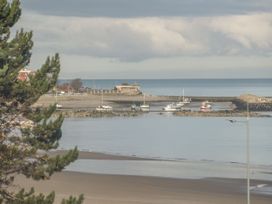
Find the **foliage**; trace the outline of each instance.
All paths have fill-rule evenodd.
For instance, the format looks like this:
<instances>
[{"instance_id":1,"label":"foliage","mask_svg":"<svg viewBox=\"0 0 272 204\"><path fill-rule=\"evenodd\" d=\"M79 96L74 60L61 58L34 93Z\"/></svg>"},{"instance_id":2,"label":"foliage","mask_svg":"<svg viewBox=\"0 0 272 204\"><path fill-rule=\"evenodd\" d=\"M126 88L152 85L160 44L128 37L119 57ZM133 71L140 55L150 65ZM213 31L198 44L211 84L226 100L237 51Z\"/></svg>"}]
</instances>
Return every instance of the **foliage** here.
<instances>
[{"instance_id":1,"label":"foliage","mask_svg":"<svg viewBox=\"0 0 272 204\"><path fill-rule=\"evenodd\" d=\"M52 174L61 170L71 162L77 158L78 152L76 148L61 156L49 156L48 151L58 147L58 142L61 137L61 126L64 118L60 115L56 117L52 116L56 108L55 105L47 108L33 108L33 104L38 100L40 96L46 93L55 86L60 69L60 62L58 53L52 57L48 57L40 69L26 81L20 81L17 77L20 70L29 64L31 55L31 50L33 45L32 38L32 32L26 32L21 28L12 39L10 30L21 16L20 1L18 0L9 1L5 0L0 0L0 203L15 204L51 204L54 200L54 192L45 197L43 194L36 195L33 188L28 193L23 189L17 193L11 192L10 188L12 185L15 177L20 174L36 180L44 180L49 179ZM81 196L77 199L72 197L66 200L61 203L77 204L82 203L83 197Z\"/></svg>"},{"instance_id":2,"label":"foliage","mask_svg":"<svg viewBox=\"0 0 272 204\"><path fill-rule=\"evenodd\" d=\"M77 92L79 92L79 90L82 86L82 82L81 79L77 78L78 79L74 79L70 82L70 86Z\"/></svg>"}]
</instances>

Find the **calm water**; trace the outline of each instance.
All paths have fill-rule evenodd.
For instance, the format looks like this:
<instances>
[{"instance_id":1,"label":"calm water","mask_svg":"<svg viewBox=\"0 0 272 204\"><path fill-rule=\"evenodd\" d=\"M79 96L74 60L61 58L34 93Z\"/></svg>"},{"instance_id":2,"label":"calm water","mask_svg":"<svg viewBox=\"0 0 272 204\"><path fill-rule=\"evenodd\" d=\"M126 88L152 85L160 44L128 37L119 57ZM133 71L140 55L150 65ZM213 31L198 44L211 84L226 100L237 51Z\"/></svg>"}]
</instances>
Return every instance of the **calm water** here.
<instances>
[{"instance_id":1,"label":"calm water","mask_svg":"<svg viewBox=\"0 0 272 204\"><path fill-rule=\"evenodd\" d=\"M67 149L76 146L81 150L93 151L153 158L171 159L175 161L110 161L80 160L71 165L68 170L96 173L138 175L143 175L182 178L194 178L215 176L222 177L245 178L244 164L246 160L246 130L245 123L231 123L226 120L229 118L179 117L168 114L159 115L154 113L150 113L135 117L93 118L65 119L62 129L64 133L60 143L60 149ZM83 80L84 86L101 89L112 89L115 85L126 82L131 83L139 83L143 92L155 95L182 95L182 89L185 88L185 95L198 96L238 96L245 93L249 93L264 96L272 96L272 79L215 79L209 80L203 79L175 80ZM272 180L271 170L272 166L272 118L251 118L250 123L251 163L259 168L263 164L265 169L252 170L252 178ZM245 121L244 117L235 119Z\"/></svg>"},{"instance_id":2,"label":"calm water","mask_svg":"<svg viewBox=\"0 0 272 204\"><path fill-rule=\"evenodd\" d=\"M125 79L115 79L113 80L110 79L106 80L83 80L83 85L87 87L101 89L112 89L114 86L125 82L130 83L137 83L141 86L141 90L146 93L154 95L182 95L182 89L185 88L185 95L194 96L238 96L245 93L249 93L258 95L263 96L272 96L272 79L169 79L157 79L149 80L131 79L132 80ZM62 80L59 82L67 82L67 80Z\"/></svg>"},{"instance_id":3,"label":"calm water","mask_svg":"<svg viewBox=\"0 0 272 204\"><path fill-rule=\"evenodd\" d=\"M245 160L245 154L246 128L244 123L231 123L226 120L228 118L182 117L175 117L170 114L160 115L154 113L150 113L137 117L92 118L70 119L65 119L63 126L63 136L60 142L60 148L65 149L74 147L76 145L81 150L86 150L126 155L134 155L146 157L150 157L170 159L186 159L192 161L208 160L222 162L236 162L243 163ZM250 120L251 158L252 163L257 164L272 165L272 118L253 118ZM236 118L242 122L245 118Z\"/></svg>"}]
</instances>

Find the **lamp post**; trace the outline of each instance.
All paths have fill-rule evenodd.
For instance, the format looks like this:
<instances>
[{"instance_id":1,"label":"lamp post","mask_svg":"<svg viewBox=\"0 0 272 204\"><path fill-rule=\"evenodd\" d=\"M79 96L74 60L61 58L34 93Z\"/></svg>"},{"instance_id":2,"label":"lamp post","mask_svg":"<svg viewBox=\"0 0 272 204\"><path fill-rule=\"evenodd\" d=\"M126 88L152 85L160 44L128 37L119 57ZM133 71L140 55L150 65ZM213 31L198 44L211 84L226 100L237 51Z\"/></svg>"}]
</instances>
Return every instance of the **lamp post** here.
<instances>
[{"instance_id":1,"label":"lamp post","mask_svg":"<svg viewBox=\"0 0 272 204\"><path fill-rule=\"evenodd\" d=\"M247 169L246 167L247 171L247 204L250 204L250 141L249 124L249 117L250 119L249 112L249 103L247 103L247 114L246 121L240 121L232 120L228 120L232 123L239 122L245 123L246 125L246 153Z\"/></svg>"},{"instance_id":2,"label":"lamp post","mask_svg":"<svg viewBox=\"0 0 272 204\"><path fill-rule=\"evenodd\" d=\"M247 111L246 128L247 144L247 149L246 147L247 151L247 204L250 204L250 142L249 125L249 105L247 102Z\"/></svg>"}]
</instances>

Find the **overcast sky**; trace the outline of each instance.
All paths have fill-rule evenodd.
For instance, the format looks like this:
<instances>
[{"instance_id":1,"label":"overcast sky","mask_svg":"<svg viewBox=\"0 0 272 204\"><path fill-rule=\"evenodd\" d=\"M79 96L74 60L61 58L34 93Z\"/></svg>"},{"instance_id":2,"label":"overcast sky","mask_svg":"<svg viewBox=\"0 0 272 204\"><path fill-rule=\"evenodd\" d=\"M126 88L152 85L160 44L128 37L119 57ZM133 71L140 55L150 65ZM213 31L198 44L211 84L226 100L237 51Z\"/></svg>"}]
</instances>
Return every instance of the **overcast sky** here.
<instances>
[{"instance_id":1,"label":"overcast sky","mask_svg":"<svg viewBox=\"0 0 272 204\"><path fill-rule=\"evenodd\" d=\"M34 45L32 61L30 67L40 67L47 55L59 52L61 56L62 68L60 78L170 78L272 78L272 0L266 0L136 0L27 0L22 1L23 15L16 27L34 31Z\"/></svg>"}]
</instances>

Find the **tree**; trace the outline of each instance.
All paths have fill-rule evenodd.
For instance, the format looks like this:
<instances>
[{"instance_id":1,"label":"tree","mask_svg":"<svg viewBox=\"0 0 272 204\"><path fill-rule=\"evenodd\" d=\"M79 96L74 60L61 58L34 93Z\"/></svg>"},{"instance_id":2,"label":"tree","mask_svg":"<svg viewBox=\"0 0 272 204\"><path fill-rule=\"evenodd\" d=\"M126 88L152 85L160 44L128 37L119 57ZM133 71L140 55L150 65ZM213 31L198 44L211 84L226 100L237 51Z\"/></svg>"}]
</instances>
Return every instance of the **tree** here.
<instances>
[{"instance_id":1,"label":"tree","mask_svg":"<svg viewBox=\"0 0 272 204\"><path fill-rule=\"evenodd\" d=\"M10 28L17 22L21 15L20 0L7 1L9 0L0 0L0 204L4 203L11 204L51 204L54 200L54 192L45 197L43 194L36 195L33 188L27 192L23 189L17 193L11 192L9 187L12 185L15 177L20 174L25 175L28 179L42 180L49 179L54 172L60 171L66 166L77 158L78 154L77 149L71 150L66 154L62 156L49 156L48 151L52 149L56 149L61 136L61 127L63 120L63 116L52 116L57 106L53 105L47 108L32 108L31 105L37 101L41 95L45 94L55 86L60 69L60 62L58 53L52 57L48 57L40 69L36 71L36 74L31 76L28 81L21 81L17 79L18 73L21 69L29 64L31 55L31 50L33 45L32 38L32 32L26 32L22 29L16 33L14 38L10 38ZM82 203L83 198L81 195L78 199L71 197L67 200L63 200L62 203L77 204Z\"/></svg>"},{"instance_id":2,"label":"tree","mask_svg":"<svg viewBox=\"0 0 272 204\"><path fill-rule=\"evenodd\" d=\"M82 82L81 79L77 78L78 79L75 79L70 82L70 86L77 92L79 92L79 90L82 86Z\"/></svg>"}]
</instances>

